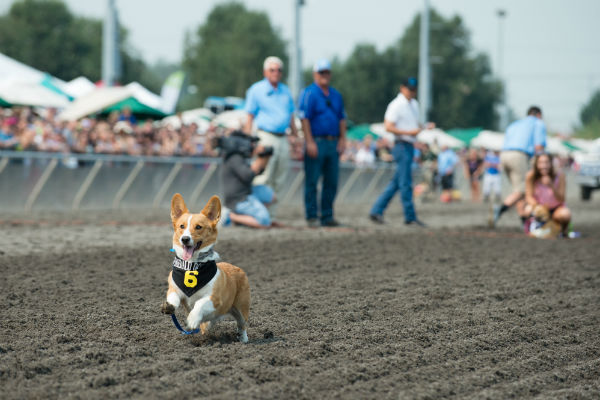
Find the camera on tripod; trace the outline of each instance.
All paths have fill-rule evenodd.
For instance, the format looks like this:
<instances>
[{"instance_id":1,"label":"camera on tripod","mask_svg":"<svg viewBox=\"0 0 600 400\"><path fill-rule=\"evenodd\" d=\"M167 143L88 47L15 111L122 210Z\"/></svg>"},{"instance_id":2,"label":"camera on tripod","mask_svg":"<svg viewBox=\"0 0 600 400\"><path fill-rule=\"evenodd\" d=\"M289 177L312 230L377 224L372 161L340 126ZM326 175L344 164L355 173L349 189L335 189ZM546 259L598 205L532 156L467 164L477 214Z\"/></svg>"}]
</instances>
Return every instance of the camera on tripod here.
<instances>
[{"instance_id":1,"label":"camera on tripod","mask_svg":"<svg viewBox=\"0 0 600 400\"><path fill-rule=\"evenodd\" d=\"M246 158L251 158L256 144L259 140L259 138L248 135L241 131L234 131L228 136L220 137L216 138L215 146L221 150L221 154L225 159L234 154L239 154ZM274 150L272 146L264 146L263 150L256 156L261 157L268 157L272 155Z\"/></svg>"}]
</instances>

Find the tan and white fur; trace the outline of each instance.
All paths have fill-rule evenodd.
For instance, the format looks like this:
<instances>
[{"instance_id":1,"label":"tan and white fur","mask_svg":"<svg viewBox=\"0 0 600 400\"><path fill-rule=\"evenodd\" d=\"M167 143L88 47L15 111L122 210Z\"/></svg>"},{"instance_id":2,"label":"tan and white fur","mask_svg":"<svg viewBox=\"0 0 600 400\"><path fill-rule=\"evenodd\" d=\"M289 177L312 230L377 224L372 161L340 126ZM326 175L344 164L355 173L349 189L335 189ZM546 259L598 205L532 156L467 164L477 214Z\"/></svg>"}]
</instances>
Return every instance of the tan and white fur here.
<instances>
[{"instance_id":1,"label":"tan and white fur","mask_svg":"<svg viewBox=\"0 0 600 400\"><path fill-rule=\"evenodd\" d=\"M248 338L246 329L249 315L250 301L250 290L247 276L243 270L229 263L219 262L217 266L217 273L205 286L189 297L181 291L173 281L171 272L168 278L168 287L166 302L162 303L161 312L171 315L181 304L188 314L187 319L187 326L192 329L200 328L203 335L208 331L212 322L219 320L228 315L232 316L237 322L238 332L240 341L246 343ZM205 254L211 250L216 243L218 232L217 227L221 214L221 201L216 195L212 197L201 212L197 214L190 213L187 208L181 195L178 193L173 196L171 203L171 217L174 230L172 246L179 258L192 262L201 260Z\"/></svg>"},{"instance_id":2,"label":"tan and white fur","mask_svg":"<svg viewBox=\"0 0 600 400\"><path fill-rule=\"evenodd\" d=\"M540 227L530 230L529 236L538 238L547 239L557 239L561 231L561 228L559 224L551 218L550 213L547 207L538 203L532 210L532 215L536 221L542 224Z\"/></svg>"}]
</instances>

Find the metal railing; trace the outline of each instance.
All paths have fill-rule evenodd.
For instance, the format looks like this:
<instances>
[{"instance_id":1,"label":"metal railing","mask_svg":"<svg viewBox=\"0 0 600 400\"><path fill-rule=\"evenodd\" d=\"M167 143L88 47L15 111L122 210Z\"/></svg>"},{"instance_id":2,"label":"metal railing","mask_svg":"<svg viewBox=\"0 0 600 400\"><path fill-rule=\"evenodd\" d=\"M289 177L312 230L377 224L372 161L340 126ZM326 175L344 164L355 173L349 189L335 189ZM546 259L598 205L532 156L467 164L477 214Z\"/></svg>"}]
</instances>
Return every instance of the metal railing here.
<instances>
[{"instance_id":1,"label":"metal railing","mask_svg":"<svg viewBox=\"0 0 600 400\"><path fill-rule=\"evenodd\" d=\"M219 158L185 157L136 157L121 155L87 154L71 154L0 151L0 207L5 210L60 209L112 209L138 207L168 208L171 196L175 192L181 193L191 207L200 207L214 194L221 195L220 168L223 161ZM393 165L379 164L376 169L358 168L351 164L341 164L340 178L336 200L338 204L371 202L381 191L393 173ZM286 185L280 198L282 204L303 204L304 169L302 162L292 162Z\"/></svg>"}]
</instances>

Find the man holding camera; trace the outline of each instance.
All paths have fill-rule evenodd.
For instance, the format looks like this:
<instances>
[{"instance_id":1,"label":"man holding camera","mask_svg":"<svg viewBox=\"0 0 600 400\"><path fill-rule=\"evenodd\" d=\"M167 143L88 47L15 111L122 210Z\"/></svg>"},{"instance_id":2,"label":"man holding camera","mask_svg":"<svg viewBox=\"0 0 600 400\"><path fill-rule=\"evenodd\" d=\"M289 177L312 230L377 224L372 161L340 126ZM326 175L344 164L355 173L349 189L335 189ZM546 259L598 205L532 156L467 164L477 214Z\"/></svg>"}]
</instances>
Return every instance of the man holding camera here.
<instances>
[{"instance_id":1,"label":"man holding camera","mask_svg":"<svg viewBox=\"0 0 600 400\"><path fill-rule=\"evenodd\" d=\"M273 149L254 145L259 140L242 132L236 131L229 136L220 138L217 145L220 149L223 157L222 180L225 206L231 210L229 216L232 222L255 228L269 228L272 224L267 205L273 201L273 190L265 185L259 185L253 186L252 182L255 177L264 171ZM251 156L257 157L250 163Z\"/></svg>"},{"instance_id":2,"label":"man holding camera","mask_svg":"<svg viewBox=\"0 0 600 400\"><path fill-rule=\"evenodd\" d=\"M330 86L331 74L331 66L328 60L322 59L317 62L313 68L314 83L304 89L300 96L299 105L299 111L306 145L304 158L305 176L305 215L309 227L325 226L329 227L340 226L339 222L334 219L333 205L337 190L339 171L339 156L344 151L346 131L346 118L342 96L337 90ZM322 174L323 177L320 222L318 216L317 193L317 184Z\"/></svg>"},{"instance_id":3,"label":"man holding camera","mask_svg":"<svg viewBox=\"0 0 600 400\"><path fill-rule=\"evenodd\" d=\"M286 133L288 126L293 136L298 136L293 117L294 105L291 93L287 86L281 82L283 63L280 58L271 56L264 60L263 69L264 79L252 85L247 91L245 109L249 115L244 129L246 133L251 134L254 122L258 130L257 135L262 145L274 147L274 152L263 173L258 175L254 180L254 185L267 185L271 187L279 198L286 179L289 167L290 155L289 145ZM274 217L276 211L275 207L271 205L271 212Z\"/></svg>"}]
</instances>

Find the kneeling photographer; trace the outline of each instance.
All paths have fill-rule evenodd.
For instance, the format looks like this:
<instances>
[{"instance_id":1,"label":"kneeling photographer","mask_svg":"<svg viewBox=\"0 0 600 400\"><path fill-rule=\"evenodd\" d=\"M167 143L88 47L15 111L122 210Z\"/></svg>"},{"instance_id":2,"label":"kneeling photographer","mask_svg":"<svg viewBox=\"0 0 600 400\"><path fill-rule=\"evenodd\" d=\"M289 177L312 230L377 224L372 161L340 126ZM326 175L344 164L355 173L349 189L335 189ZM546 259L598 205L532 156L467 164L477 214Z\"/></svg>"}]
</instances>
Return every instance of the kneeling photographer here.
<instances>
[{"instance_id":1,"label":"kneeling photographer","mask_svg":"<svg viewBox=\"0 0 600 400\"><path fill-rule=\"evenodd\" d=\"M234 131L229 136L218 138L217 145L224 160L222 170L222 181L225 206L230 209L229 217L232 222L255 228L267 228L271 226L271 218L266 206L274 201L274 194L272 189L266 185L252 186L253 178L264 170L273 152L273 148L256 145L258 138L250 136L240 131ZM227 215L223 215L223 219L227 220ZM251 163L252 156L257 156Z\"/></svg>"}]
</instances>

